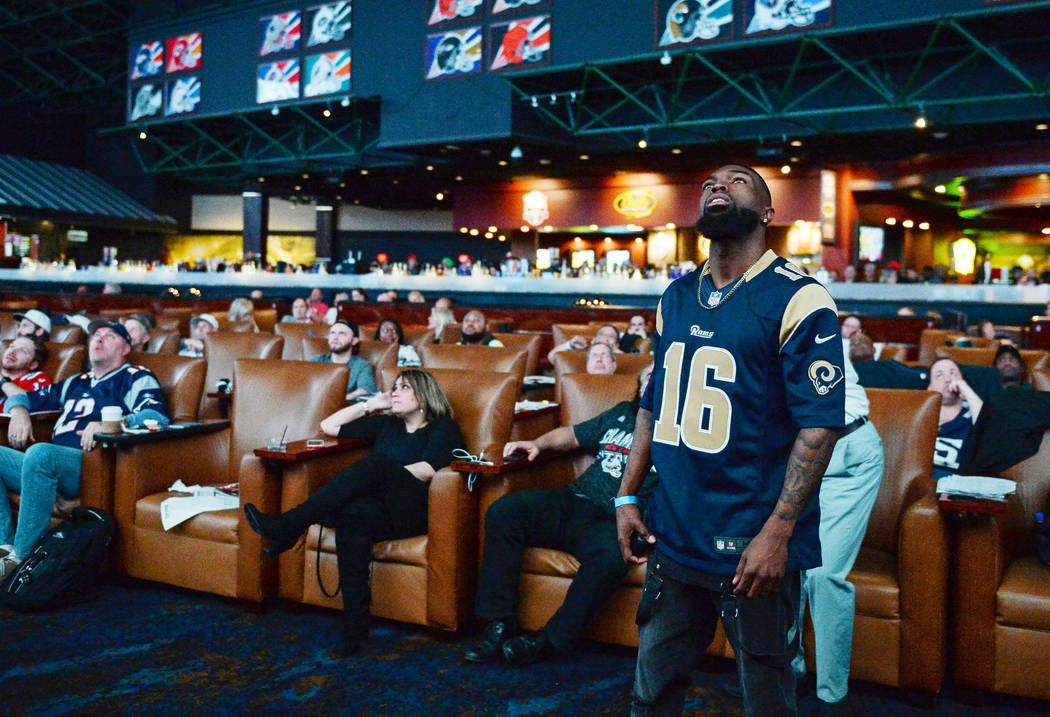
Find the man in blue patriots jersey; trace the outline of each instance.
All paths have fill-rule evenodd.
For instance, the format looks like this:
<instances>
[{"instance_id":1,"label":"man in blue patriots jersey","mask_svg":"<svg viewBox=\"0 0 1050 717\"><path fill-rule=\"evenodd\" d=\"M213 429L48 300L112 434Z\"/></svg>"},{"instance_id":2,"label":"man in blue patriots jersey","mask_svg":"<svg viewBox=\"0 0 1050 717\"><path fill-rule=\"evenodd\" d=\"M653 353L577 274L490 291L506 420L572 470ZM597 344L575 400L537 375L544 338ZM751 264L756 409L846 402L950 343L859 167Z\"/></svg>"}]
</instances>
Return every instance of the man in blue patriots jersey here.
<instances>
[{"instance_id":1,"label":"man in blue patriots jersey","mask_svg":"<svg viewBox=\"0 0 1050 717\"><path fill-rule=\"evenodd\" d=\"M797 648L800 571L820 565L816 492L845 419L843 357L835 305L824 287L767 248L765 230L774 213L768 188L758 172L743 165L725 165L703 182L698 230L710 240L710 258L701 268L673 282L664 293L656 314L656 370L641 402L627 470L615 501L621 550L628 562L647 562L630 551L630 539L637 533L653 546L638 614L640 643L631 710L637 715L681 713L692 669L713 637L719 616L736 655L748 715L796 714L795 683L790 662ZM637 508L635 494L652 463L662 477L651 502L648 527Z\"/></svg>"},{"instance_id":2,"label":"man in blue patriots jersey","mask_svg":"<svg viewBox=\"0 0 1050 717\"><path fill-rule=\"evenodd\" d=\"M119 406L128 425L136 426L150 418L164 425L168 423L168 412L159 382L148 369L126 363L132 342L125 328L118 323L99 320L89 324L89 372L72 377L59 384L28 393L11 382L0 383L0 388L7 396L6 408L10 414L9 441L12 447L0 447L0 478L5 488L21 494L17 525L12 544L11 511L7 498L0 500L0 573L0 581L14 570L46 529L58 494L68 499L80 496L82 451L94 449L96 435L101 429L102 407ZM61 410L50 443L36 443L21 451L31 439L30 411Z\"/></svg>"}]
</instances>

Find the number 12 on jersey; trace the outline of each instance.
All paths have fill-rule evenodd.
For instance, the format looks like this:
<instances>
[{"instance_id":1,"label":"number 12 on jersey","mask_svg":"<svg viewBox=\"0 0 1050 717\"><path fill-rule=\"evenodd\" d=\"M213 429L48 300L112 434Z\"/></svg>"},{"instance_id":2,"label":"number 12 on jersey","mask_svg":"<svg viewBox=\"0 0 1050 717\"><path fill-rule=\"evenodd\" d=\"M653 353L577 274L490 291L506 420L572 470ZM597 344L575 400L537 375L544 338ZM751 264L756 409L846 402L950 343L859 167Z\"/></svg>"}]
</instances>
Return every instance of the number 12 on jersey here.
<instances>
[{"instance_id":1,"label":"number 12 on jersey","mask_svg":"<svg viewBox=\"0 0 1050 717\"><path fill-rule=\"evenodd\" d=\"M662 399L654 426L653 441L676 446L683 442L690 449L707 453L718 453L726 447L729 439L733 407L729 397L723 390L708 383L711 379L732 383L736 381L736 363L733 355L723 348L707 346L697 349L689 359L686 395L679 421L680 394L686 347L683 342L673 342L664 354Z\"/></svg>"}]
</instances>

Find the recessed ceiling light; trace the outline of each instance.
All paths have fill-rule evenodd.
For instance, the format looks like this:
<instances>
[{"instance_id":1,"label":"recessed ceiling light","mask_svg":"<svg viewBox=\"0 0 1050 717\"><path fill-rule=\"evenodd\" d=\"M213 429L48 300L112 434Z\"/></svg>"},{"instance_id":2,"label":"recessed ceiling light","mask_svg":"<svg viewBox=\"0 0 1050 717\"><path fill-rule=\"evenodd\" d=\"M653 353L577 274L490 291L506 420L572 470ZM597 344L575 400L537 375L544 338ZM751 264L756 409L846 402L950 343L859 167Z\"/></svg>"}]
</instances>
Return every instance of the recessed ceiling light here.
<instances>
[{"instance_id":1,"label":"recessed ceiling light","mask_svg":"<svg viewBox=\"0 0 1050 717\"><path fill-rule=\"evenodd\" d=\"M783 165L780 169L781 173L786 175L790 173L792 168L788 165Z\"/></svg>"},{"instance_id":2,"label":"recessed ceiling light","mask_svg":"<svg viewBox=\"0 0 1050 717\"><path fill-rule=\"evenodd\" d=\"M544 165L550 165L552 161L548 158L542 158L540 159L539 160L539 164Z\"/></svg>"},{"instance_id":3,"label":"recessed ceiling light","mask_svg":"<svg viewBox=\"0 0 1050 717\"><path fill-rule=\"evenodd\" d=\"M896 218L892 217L889 217L885 219L885 224L890 226L894 226L897 222Z\"/></svg>"},{"instance_id":4,"label":"recessed ceiling light","mask_svg":"<svg viewBox=\"0 0 1050 717\"><path fill-rule=\"evenodd\" d=\"M581 154L580 156L579 154L579 159L583 161L586 161L590 159L590 156L586 154Z\"/></svg>"},{"instance_id":5,"label":"recessed ceiling light","mask_svg":"<svg viewBox=\"0 0 1050 717\"><path fill-rule=\"evenodd\" d=\"M676 147L671 149L671 153L677 155L682 154L682 149Z\"/></svg>"},{"instance_id":6,"label":"recessed ceiling light","mask_svg":"<svg viewBox=\"0 0 1050 717\"><path fill-rule=\"evenodd\" d=\"M1045 123L1040 123L1035 125L1034 129L1037 131L1046 131L1049 127L1050 129L1050 125L1049 125Z\"/></svg>"},{"instance_id":7,"label":"recessed ceiling light","mask_svg":"<svg viewBox=\"0 0 1050 717\"><path fill-rule=\"evenodd\" d=\"M509 163L505 160L499 160L498 163L499 166L507 166L508 164Z\"/></svg>"},{"instance_id":8,"label":"recessed ceiling light","mask_svg":"<svg viewBox=\"0 0 1050 717\"><path fill-rule=\"evenodd\" d=\"M428 165L425 167L426 171L432 171L434 170L434 166L432 165Z\"/></svg>"},{"instance_id":9,"label":"recessed ceiling light","mask_svg":"<svg viewBox=\"0 0 1050 717\"><path fill-rule=\"evenodd\" d=\"M922 222L917 226L921 230L926 231L930 229L930 223L928 222Z\"/></svg>"},{"instance_id":10,"label":"recessed ceiling light","mask_svg":"<svg viewBox=\"0 0 1050 717\"><path fill-rule=\"evenodd\" d=\"M907 219L902 222L902 226L905 228L911 228L915 225L914 224L913 220Z\"/></svg>"},{"instance_id":11,"label":"recessed ceiling light","mask_svg":"<svg viewBox=\"0 0 1050 717\"><path fill-rule=\"evenodd\" d=\"M793 139L789 144L793 147L801 147L803 144L802 140L797 139Z\"/></svg>"}]
</instances>

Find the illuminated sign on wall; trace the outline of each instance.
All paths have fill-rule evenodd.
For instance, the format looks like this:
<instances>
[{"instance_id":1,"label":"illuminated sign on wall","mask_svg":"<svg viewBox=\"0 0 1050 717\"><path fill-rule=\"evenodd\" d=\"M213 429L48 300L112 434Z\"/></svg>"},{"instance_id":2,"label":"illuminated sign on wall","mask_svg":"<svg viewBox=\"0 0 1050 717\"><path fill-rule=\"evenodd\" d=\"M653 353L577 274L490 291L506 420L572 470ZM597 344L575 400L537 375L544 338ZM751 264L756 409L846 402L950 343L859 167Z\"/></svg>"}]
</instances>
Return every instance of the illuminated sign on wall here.
<instances>
[{"instance_id":1,"label":"illuminated sign on wall","mask_svg":"<svg viewBox=\"0 0 1050 717\"><path fill-rule=\"evenodd\" d=\"M628 217L635 218L647 217L653 213L658 205L655 197L650 191L633 189L625 191L617 195L613 201L613 208L619 213Z\"/></svg>"},{"instance_id":2,"label":"illuminated sign on wall","mask_svg":"<svg viewBox=\"0 0 1050 717\"><path fill-rule=\"evenodd\" d=\"M547 196L542 192L538 190L533 190L523 195L523 209L522 218L531 226L540 226L550 217Z\"/></svg>"}]
</instances>

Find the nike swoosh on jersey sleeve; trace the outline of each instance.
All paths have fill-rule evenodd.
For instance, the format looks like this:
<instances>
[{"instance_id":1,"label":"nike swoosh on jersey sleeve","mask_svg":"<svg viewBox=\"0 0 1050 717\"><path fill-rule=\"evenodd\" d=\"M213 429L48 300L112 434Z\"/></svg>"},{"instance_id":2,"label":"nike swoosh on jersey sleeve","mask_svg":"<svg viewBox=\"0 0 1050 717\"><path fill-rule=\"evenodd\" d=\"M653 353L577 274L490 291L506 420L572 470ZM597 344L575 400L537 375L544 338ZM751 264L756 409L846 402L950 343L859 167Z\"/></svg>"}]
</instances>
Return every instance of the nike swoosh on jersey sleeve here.
<instances>
[{"instance_id":1,"label":"nike swoosh on jersey sleeve","mask_svg":"<svg viewBox=\"0 0 1050 717\"><path fill-rule=\"evenodd\" d=\"M800 324L809 316L816 312L827 309L837 314L837 308L831 296L823 286L815 282L804 284L797 290L788 303L782 317L779 336L781 351Z\"/></svg>"}]
</instances>

